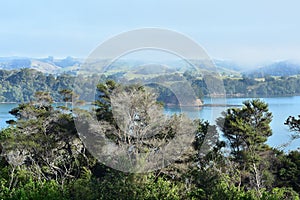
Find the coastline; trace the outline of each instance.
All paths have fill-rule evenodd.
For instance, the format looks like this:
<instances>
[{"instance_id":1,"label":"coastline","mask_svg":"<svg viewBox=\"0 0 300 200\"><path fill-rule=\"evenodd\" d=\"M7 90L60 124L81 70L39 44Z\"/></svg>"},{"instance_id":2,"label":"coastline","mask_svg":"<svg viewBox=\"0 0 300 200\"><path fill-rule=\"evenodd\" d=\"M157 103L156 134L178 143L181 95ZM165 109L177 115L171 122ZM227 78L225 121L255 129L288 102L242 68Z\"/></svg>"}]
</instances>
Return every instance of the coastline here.
<instances>
[{"instance_id":1,"label":"coastline","mask_svg":"<svg viewBox=\"0 0 300 200\"><path fill-rule=\"evenodd\" d=\"M251 99L260 98L272 98L289 97L295 97L300 96L300 92L299 94L285 95L277 95L259 96L254 96L248 95L250 96L244 95L237 95L239 94L231 95L205 95L204 98L247 98ZM210 106L214 104L206 104L204 103L200 105L181 105L183 107L197 107ZM0 102L0 104L15 104L28 103L30 102ZM171 104L167 104L164 106L169 107L179 106L179 105ZM53 102L53 104L57 104L62 103L60 104L64 104L67 102ZM91 105L94 102L85 102L85 104ZM68 102L68 104L71 103L73 102ZM232 104L227 104L230 105Z\"/></svg>"},{"instance_id":2,"label":"coastline","mask_svg":"<svg viewBox=\"0 0 300 200\"><path fill-rule=\"evenodd\" d=\"M258 96L249 95L241 94L229 94L223 95L225 94L221 95L206 95L203 97L210 98L268 98L285 97L293 97L300 96L300 93L296 93L298 94L292 94L276 95L263 95L258 97Z\"/></svg>"},{"instance_id":3,"label":"coastline","mask_svg":"<svg viewBox=\"0 0 300 200\"><path fill-rule=\"evenodd\" d=\"M26 103L30 103L28 102L0 102L0 104L17 104ZM64 104L67 102L53 102L53 104L59 104L60 103ZM92 102L85 102L85 104L92 104ZM73 102L68 102L68 104L71 103Z\"/></svg>"}]
</instances>

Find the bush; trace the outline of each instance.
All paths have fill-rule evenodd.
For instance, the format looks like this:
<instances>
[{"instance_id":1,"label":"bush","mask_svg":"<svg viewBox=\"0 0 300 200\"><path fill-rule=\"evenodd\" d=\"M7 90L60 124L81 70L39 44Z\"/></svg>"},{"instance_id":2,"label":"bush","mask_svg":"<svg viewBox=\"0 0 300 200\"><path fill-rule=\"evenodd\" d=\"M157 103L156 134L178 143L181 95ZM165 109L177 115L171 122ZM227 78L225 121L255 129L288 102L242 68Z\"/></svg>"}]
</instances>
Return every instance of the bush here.
<instances>
[{"instance_id":1,"label":"bush","mask_svg":"<svg viewBox=\"0 0 300 200\"><path fill-rule=\"evenodd\" d=\"M299 200L299 195L291 188L281 187L283 188L273 188L271 192L264 192L261 199L264 200Z\"/></svg>"},{"instance_id":2,"label":"bush","mask_svg":"<svg viewBox=\"0 0 300 200\"><path fill-rule=\"evenodd\" d=\"M17 188L15 188L10 191L6 188L2 188L1 196L0 198L4 200L54 200L61 199L59 200L64 200L68 199L68 195L63 191L59 184L58 184L54 181L41 181L35 182L31 180L29 182L24 185Z\"/></svg>"}]
</instances>

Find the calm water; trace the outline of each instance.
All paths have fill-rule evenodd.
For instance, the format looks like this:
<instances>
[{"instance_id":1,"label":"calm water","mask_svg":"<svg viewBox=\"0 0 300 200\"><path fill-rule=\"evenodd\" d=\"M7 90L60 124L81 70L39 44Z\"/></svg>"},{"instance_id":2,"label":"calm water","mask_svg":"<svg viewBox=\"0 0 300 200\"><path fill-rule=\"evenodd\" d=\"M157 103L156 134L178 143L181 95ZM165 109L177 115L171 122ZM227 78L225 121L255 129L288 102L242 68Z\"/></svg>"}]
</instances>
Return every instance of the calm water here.
<instances>
[{"instance_id":1,"label":"calm water","mask_svg":"<svg viewBox=\"0 0 300 200\"><path fill-rule=\"evenodd\" d=\"M17 106L17 104L11 103L0 103L0 129L7 126L6 122L4 122L10 119L13 119L13 116L8 113L9 111Z\"/></svg>"},{"instance_id":2,"label":"calm water","mask_svg":"<svg viewBox=\"0 0 300 200\"><path fill-rule=\"evenodd\" d=\"M269 104L269 109L273 115L273 119L271 123L271 127L273 131L273 135L269 138L267 143L274 147L278 147L285 143L289 141L291 133L286 125L284 125L285 120L290 116L296 116L300 115L300 96L293 97L282 97L260 98ZM211 124L215 124L215 119L221 116L221 112L230 107L213 107L193 108L195 109L190 108L186 113L192 118L199 118L208 120ZM240 105L241 107L243 101L250 99L248 98L243 98L211 99L207 98L203 100L206 103L212 103L216 104L216 103L232 105ZM300 146L300 139L299 139L292 142L285 150L296 149ZM181 112L179 108L166 108L166 113L170 114L175 113L179 113Z\"/></svg>"},{"instance_id":3,"label":"calm water","mask_svg":"<svg viewBox=\"0 0 300 200\"><path fill-rule=\"evenodd\" d=\"M262 99L269 104L269 109L273 114L273 120L271 126L273 131L273 135L269 138L268 143L272 146L277 147L284 143L288 141L291 133L289 132L288 127L284 125L284 121L291 115L296 116L300 114L300 95L295 97L284 97L262 98ZM221 112L226 110L228 107L223 106L221 107L213 107L191 108L185 109L184 112L186 112L189 117L194 118L199 118L207 120L212 124L215 124L215 119L221 116ZM7 103L5 104L0 104L0 128L7 126L5 121L14 118L7 112L18 105L11 103ZM248 98L229 98L225 99L221 98L217 98L211 99L207 98L203 100L208 104L212 103L217 104L242 105L242 101L248 100ZM176 107L165 108L165 113L168 114L179 113L181 112L180 108ZM290 145L286 150L293 149L297 149L300 145L300 138L292 143Z\"/></svg>"}]
</instances>

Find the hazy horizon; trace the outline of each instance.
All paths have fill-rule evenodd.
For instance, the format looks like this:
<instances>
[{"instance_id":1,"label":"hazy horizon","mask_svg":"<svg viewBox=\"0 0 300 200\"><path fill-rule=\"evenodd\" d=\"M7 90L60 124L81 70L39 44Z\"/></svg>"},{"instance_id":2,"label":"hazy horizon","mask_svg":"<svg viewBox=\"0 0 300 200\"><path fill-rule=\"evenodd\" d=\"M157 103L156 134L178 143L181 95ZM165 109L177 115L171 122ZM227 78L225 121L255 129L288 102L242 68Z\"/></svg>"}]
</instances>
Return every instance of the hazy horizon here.
<instances>
[{"instance_id":1,"label":"hazy horizon","mask_svg":"<svg viewBox=\"0 0 300 200\"><path fill-rule=\"evenodd\" d=\"M279 60L291 60L300 61L300 22L299 1L291 0L283 2L276 2L268 0L262 2L257 0L245 2L231 0L223 2L215 1L203 1L191 0L186 2L170 0L162 1L154 0L150 2L134 0L122 1L103 1L89 0L81 3L68 0L63 2L56 0L48 2L38 2L31 0L22 2L17 0L0 2L0 20L1 26L0 35L0 57L16 56L25 57L45 57L49 55L60 58L70 56L84 59L101 43L114 35L134 29L149 27L165 28L179 32L191 38L204 48L209 56L213 58L229 60L245 66L253 66Z\"/></svg>"},{"instance_id":2,"label":"hazy horizon","mask_svg":"<svg viewBox=\"0 0 300 200\"><path fill-rule=\"evenodd\" d=\"M211 58L213 62L218 61L229 63L233 63L231 64L241 67L245 69L252 69L261 67L269 65L275 63L283 62L287 62L300 65L300 61L291 59L273 60L263 61L255 63L249 64L244 64L243 62L239 62L234 60L223 58ZM130 61L134 62L134 61L138 62L141 61L145 62L149 61L148 65L149 64L159 64L159 61L168 62L180 62L183 60L180 58L171 58L173 57L165 58L161 58L153 59L144 57L142 58L132 56L128 57L121 56L121 57L116 60L121 61ZM50 57L54 57L52 58L56 60L61 60L66 59L70 57L81 62L84 62L87 57L86 58L82 57L77 57L70 55L69 55L58 57L50 55L37 57L33 56L20 56L16 55L8 56L1 56L0 54L0 61L1 63L1 59L30 59L46 59Z\"/></svg>"}]
</instances>

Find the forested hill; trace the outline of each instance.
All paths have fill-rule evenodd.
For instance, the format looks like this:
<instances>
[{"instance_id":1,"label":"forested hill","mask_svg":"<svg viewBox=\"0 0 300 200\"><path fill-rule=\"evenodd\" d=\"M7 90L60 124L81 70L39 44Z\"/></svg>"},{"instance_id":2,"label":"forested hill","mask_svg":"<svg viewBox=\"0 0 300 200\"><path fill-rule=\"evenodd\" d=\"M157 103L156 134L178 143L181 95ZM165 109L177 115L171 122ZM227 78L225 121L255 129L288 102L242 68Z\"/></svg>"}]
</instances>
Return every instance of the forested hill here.
<instances>
[{"instance_id":1,"label":"forested hill","mask_svg":"<svg viewBox=\"0 0 300 200\"><path fill-rule=\"evenodd\" d=\"M17 70L10 70L12 71L4 70L0 70L0 102L28 102L34 98L34 94L38 91L46 91L50 92L53 97L55 101L62 101L61 96L58 91L62 89L71 89L74 81L74 77L67 75L61 75L56 77L51 74L47 75L35 70L31 69L21 69Z\"/></svg>"},{"instance_id":2,"label":"forested hill","mask_svg":"<svg viewBox=\"0 0 300 200\"><path fill-rule=\"evenodd\" d=\"M75 76L65 74L57 75L47 74L31 69L24 68L22 69L7 71L9 70L0 70L0 102L28 102L34 98L35 91L45 91L50 92L54 100L58 102L63 101L60 93L58 92L63 89L73 89L73 85L75 80ZM249 97L285 96L286 95L300 95L300 76L280 77L273 77L269 76L259 79L245 77L239 78L222 77L226 92L226 96ZM195 91L199 98L210 95L205 83L201 78L192 76L186 72L183 76L189 81L190 81ZM80 84L80 88L85 88L85 94L86 93L92 93L86 90L92 90L95 86L97 82L97 77L82 77L76 77L81 80L75 84ZM168 103L176 104L176 97L169 91L164 88L158 88L159 94L159 100ZM158 76L152 79L160 79L168 77L169 80L173 80L171 74L168 75ZM125 77L111 75L106 78L109 79L119 80L121 77L123 81ZM91 96L81 96L82 100L91 101Z\"/></svg>"},{"instance_id":3,"label":"forested hill","mask_svg":"<svg viewBox=\"0 0 300 200\"><path fill-rule=\"evenodd\" d=\"M282 61L278 62L275 62L269 65L261 67L257 69L251 70L246 72L245 75L247 75L249 77L257 78L261 78L267 76L288 76L299 75L300 73L300 64L288 61Z\"/></svg>"}]
</instances>

